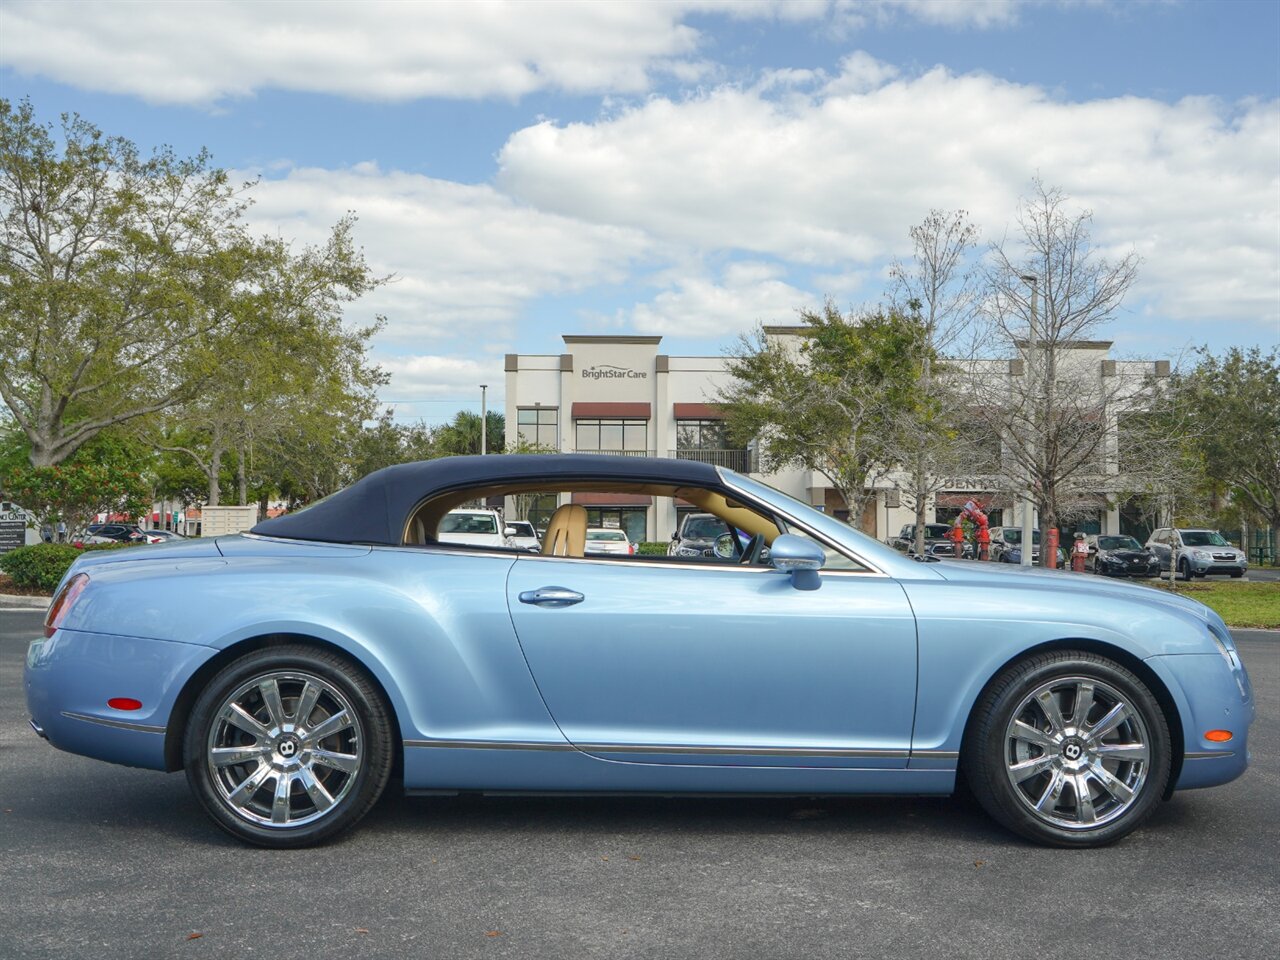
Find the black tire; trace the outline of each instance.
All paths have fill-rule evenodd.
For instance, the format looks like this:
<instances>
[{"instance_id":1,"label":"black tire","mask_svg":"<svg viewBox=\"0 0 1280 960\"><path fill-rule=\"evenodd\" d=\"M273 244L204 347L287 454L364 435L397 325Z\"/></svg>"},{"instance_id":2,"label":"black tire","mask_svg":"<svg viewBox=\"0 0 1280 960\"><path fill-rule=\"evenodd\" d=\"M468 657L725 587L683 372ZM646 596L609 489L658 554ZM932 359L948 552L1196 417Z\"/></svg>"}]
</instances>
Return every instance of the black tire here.
<instances>
[{"instance_id":1,"label":"black tire","mask_svg":"<svg viewBox=\"0 0 1280 960\"><path fill-rule=\"evenodd\" d=\"M1185 581L1192 581L1193 575L1189 562L1185 558L1179 561L1178 568L1179 578Z\"/></svg>"},{"instance_id":2,"label":"black tire","mask_svg":"<svg viewBox=\"0 0 1280 960\"><path fill-rule=\"evenodd\" d=\"M254 845L275 848L298 848L320 843L353 826L370 810L384 791L394 763L393 732L389 710L377 689L351 661L337 654L300 645L263 648L235 660L213 677L195 702L184 737L184 764L189 784L211 819L229 834Z\"/></svg>"},{"instance_id":3,"label":"black tire","mask_svg":"<svg viewBox=\"0 0 1280 960\"><path fill-rule=\"evenodd\" d=\"M1139 677L1112 660L1089 652L1068 650L1035 655L1012 665L991 683L975 705L963 746L961 766L969 785L987 813L1007 828L1040 844L1059 847L1094 847L1112 843L1136 829L1153 813L1165 791L1171 771L1171 744L1168 723L1157 701ZM1061 737L1044 729L1055 724L1037 695L1044 692L1059 707ZM1127 708L1110 730L1103 723L1120 702ZM1086 714L1078 726L1074 715L1078 704ZM1122 752L1135 759L1113 757ZM1031 740L1040 737L1044 747Z\"/></svg>"},{"instance_id":4,"label":"black tire","mask_svg":"<svg viewBox=\"0 0 1280 960\"><path fill-rule=\"evenodd\" d=\"M1232 570L1229 575L1233 578L1241 578L1244 574L1244 570Z\"/></svg>"}]
</instances>

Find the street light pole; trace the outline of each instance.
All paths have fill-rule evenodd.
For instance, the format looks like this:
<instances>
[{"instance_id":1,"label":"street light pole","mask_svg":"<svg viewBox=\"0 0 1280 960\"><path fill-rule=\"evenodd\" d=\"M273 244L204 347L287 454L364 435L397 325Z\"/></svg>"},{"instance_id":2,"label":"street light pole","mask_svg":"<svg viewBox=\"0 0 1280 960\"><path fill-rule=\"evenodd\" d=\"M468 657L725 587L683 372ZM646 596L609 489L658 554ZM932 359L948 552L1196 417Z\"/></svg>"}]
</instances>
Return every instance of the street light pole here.
<instances>
[{"instance_id":1,"label":"street light pole","mask_svg":"<svg viewBox=\"0 0 1280 960\"><path fill-rule=\"evenodd\" d=\"M481 420L481 436L480 455L484 456L487 452L487 385L481 383L482 397Z\"/></svg>"},{"instance_id":2,"label":"street light pole","mask_svg":"<svg viewBox=\"0 0 1280 960\"><path fill-rule=\"evenodd\" d=\"M1031 405L1031 428L1033 432L1039 429L1036 413L1038 408L1036 399L1035 364L1037 326L1036 319L1036 305L1038 289L1038 277L1030 275L1024 275L1019 278L1031 286L1029 337L1025 363L1025 382ZM1021 566L1031 566L1033 561L1033 512L1034 474L1029 469L1028 486L1022 509L1022 529L1021 534L1022 546L1020 562ZM1033 460L1036 447L1036 439L1033 434L1027 441Z\"/></svg>"}]
</instances>

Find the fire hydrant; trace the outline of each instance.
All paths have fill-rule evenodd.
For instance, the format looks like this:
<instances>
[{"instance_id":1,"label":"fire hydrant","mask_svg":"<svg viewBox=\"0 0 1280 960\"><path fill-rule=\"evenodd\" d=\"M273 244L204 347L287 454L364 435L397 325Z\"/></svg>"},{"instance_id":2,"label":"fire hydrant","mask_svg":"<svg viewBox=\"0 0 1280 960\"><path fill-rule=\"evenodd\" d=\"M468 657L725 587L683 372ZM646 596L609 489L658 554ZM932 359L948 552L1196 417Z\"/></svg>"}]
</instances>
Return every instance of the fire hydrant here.
<instances>
[{"instance_id":1,"label":"fire hydrant","mask_svg":"<svg viewBox=\"0 0 1280 960\"><path fill-rule=\"evenodd\" d=\"M978 559L981 561L989 561L990 533L987 524L979 525L977 534L978 552Z\"/></svg>"},{"instance_id":2,"label":"fire hydrant","mask_svg":"<svg viewBox=\"0 0 1280 960\"><path fill-rule=\"evenodd\" d=\"M1075 537L1071 554L1071 569L1075 572L1084 573L1086 562L1089 553L1088 547L1083 533L1077 533Z\"/></svg>"},{"instance_id":3,"label":"fire hydrant","mask_svg":"<svg viewBox=\"0 0 1280 960\"><path fill-rule=\"evenodd\" d=\"M948 537L953 541L954 547L954 555L957 559L962 558L963 552L963 548L964 534L962 526L958 518L956 522L948 533Z\"/></svg>"},{"instance_id":4,"label":"fire hydrant","mask_svg":"<svg viewBox=\"0 0 1280 960\"><path fill-rule=\"evenodd\" d=\"M1058 565L1059 533L1057 527L1050 527L1047 532L1045 549L1042 555L1042 566L1051 569L1056 569Z\"/></svg>"}]
</instances>

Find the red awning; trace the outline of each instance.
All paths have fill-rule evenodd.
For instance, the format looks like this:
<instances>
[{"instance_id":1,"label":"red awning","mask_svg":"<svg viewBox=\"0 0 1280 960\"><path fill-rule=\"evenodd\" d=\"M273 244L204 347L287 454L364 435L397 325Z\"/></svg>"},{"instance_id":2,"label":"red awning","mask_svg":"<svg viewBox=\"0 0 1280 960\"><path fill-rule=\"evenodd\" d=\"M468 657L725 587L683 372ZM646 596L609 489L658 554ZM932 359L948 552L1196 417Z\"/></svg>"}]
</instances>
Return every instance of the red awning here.
<instances>
[{"instance_id":1,"label":"red awning","mask_svg":"<svg viewBox=\"0 0 1280 960\"><path fill-rule=\"evenodd\" d=\"M574 402L572 406L572 419L586 418L651 419L651 404L644 402Z\"/></svg>"},{"instance_id":2,"label":"red awning","mask_svg":"<svg viewBox=\"0 0 1280 960\"><path fill-rule=\"evenodd\" d=\"M726 414L720 405L707 403L674 403L674 415L676 419L724 419Z\"/></svg>"}]
</instances>

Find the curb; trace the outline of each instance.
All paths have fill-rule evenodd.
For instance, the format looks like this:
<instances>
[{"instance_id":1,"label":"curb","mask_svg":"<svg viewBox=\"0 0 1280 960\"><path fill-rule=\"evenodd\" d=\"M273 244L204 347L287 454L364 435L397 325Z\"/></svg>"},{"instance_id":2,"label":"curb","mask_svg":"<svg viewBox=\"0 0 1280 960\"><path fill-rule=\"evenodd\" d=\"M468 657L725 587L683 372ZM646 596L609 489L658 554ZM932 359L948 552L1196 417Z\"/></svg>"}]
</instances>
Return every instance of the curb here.
<instances>
[{"instance_id":1,"label":"curb","mask_svg":"<svg viewBox=\"0 0 1280 960\"><path fill-rule=\"evenodd\" d=\"M0 594L0 609L45 610L48 606L51 598L45 597L35 597L15 595Z\"/></svg>"}]
</instances>

